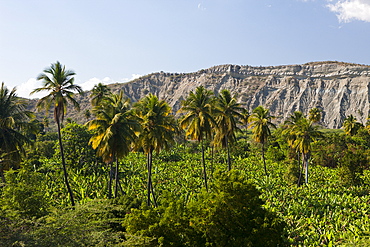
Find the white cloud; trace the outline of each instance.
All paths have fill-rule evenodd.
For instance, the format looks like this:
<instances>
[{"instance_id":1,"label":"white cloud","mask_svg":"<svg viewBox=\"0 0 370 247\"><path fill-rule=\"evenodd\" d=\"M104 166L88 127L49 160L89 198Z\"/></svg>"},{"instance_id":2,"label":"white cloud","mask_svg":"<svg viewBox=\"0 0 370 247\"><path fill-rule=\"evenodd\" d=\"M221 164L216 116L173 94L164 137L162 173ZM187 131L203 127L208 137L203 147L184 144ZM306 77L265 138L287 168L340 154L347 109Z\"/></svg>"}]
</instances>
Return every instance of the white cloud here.
<instances>
[{"instance_id":1,"label":"white cloud","mask_svg":"<svg viewBox=\"0 0 370 247\"><path fill-rule=\"evenodd\" d=\"M337 1L336 3L328 4L329 9L334 12L337 13L337 16L340 22L349 22L355 20L359 20L367 22L370 22L370 0L343 0L341 1Z\"/></svg>"},{"instance_id":2,"label":"white cloud","mask_svg":"<svg viewBox=\"0 0 370 247\"><path fill-rule=\"evenodd\" d=\"M100 83L107 84L109 84L109 78L107 77L103 79L106 79L106 81L101 80L95 77L90 79L89 80L82 83L78 83L79 87L80 85L84 91L90 90L96 85Z\"/></svg>"},{"instance_id":3,"label":"white cloud","mask_svg":"<svg viewBox=\"0 0 370 247\"><path fill-rule=\"evenodd\" d=\"M16 87L17 91L16 92L18 96L26 98L40 98L47 95L47 92L43 92L37 93L30 95L30 94L33 90L42 86L41 82L36 80L36 78L31 78L26 81L28 82L23 83L19 86Z\"/></svg>"},{"instance_id":4,"label":"white cloud","mask_svg":"<svg viewBox=\"0 0 370 247\"><path fill-rule=\"evenodd\" d=\"M143 75L137 74L133 74L132 73L131 78L124 78L122 82L128 82L138 78L142 76Z\"/></svg>"},{"instance_id":5,"label":"white cloud","mask_svg":"<svg viewBox=\"0 0 370 247\"><path fill-rule=\"evenodd\" d=\"M82 83L77 84L80 85L84 91L90 90L96 85L99 83L106 84L119 83L123 83L131 81L137 78L141 77L141 75L137 74L132 74L131 78L124 78L119 81L116 81L110 78L111 77L106 77L102 79L100 79L95 77L90 79L89 80Z\"/></svg>"}]
</instances>

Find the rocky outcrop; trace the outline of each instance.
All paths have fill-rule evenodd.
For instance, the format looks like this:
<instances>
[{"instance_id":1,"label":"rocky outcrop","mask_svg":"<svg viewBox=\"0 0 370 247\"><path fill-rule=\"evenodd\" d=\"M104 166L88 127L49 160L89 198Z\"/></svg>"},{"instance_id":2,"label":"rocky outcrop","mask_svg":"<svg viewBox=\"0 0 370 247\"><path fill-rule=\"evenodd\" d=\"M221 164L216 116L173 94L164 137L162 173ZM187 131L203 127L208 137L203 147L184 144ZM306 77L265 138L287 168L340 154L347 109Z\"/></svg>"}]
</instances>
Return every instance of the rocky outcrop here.
<instances>
[{"instance_id":1,"label":"rocky outcrop","mask_svg":"<svg viewBox=\"0 0 370 247\"><path fill-rule=\"evenodd\" d=\"M160 72L147 75L128 83L110 85L113 91L123 90L126 95L134 101L138 100L148 94L152 93L165 100L172 106L175 112L180 106L180 102L192 91L201 84L216 94L223 89L229 89L244 106L251 111L257 106L262 105L269 108L272 114L279 117L280 122L287 118L293 111L299 110L306 114L313 107L321 108L323 112L322 125L331 128L340 128L345 117L352 113L360 122L365 123L369 113L369 99L370 67L365 65L352 64L336 62L318 62L298 65L259 67L232 65L226 65L216 66L193 73L168 73Z\"/></svg>"}]
</instances>

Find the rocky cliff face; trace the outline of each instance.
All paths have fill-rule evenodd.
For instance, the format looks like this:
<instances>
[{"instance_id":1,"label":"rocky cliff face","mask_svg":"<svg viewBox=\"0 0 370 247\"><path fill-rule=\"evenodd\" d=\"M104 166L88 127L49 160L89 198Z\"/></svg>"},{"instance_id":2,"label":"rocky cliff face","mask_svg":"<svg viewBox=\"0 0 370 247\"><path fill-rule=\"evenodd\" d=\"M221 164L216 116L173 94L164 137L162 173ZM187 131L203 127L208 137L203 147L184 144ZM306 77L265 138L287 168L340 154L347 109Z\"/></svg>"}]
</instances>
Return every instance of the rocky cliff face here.
<instances>
[{"instance_id":1,"label":"rocky cliff face","mask_svg":"<svg viewBox=\"0 0 370 247\"><path fill-rule=\"evenodd\" d=\"M154 73L125 84L111 84L113 91L123 90L127 96L136 101L148 94L152 93L165 100L176 110L180 108L180 101L186 98L189 92L202 85L216 94L223 89L229 89L244 106L250 111L260 105L269 108L272 114L279 117L280 122L287 118L293 111L299 110L306 114L313 107L321 108L323 112L322 125L331 128L340 128L345 117L352 113L360 122L365 123L369 113L369 100L370 66L335 62L318 62L301 65L296 65L261 67L230 65L217 66L191 73L180 74L176 73Z\"/></svg>"}]
</instances>

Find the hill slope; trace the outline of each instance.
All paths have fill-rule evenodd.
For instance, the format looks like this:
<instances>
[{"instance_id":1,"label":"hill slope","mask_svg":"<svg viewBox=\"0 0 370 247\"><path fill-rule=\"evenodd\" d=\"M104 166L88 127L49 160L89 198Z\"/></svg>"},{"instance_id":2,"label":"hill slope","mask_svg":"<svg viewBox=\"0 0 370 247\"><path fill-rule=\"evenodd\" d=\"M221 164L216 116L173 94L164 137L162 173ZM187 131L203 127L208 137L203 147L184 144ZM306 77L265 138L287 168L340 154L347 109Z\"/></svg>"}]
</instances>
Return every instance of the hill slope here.
<instances>
[{"instance_id":1,"label":"hill slope","mask_svg":"<svg viewBox=\"0 0 370 247\"><path fill-rule=\"evenodd\" d=\"M189 92L202 85L216 94L223 89L229 89L232 93L237 95L237 99L250 111L259 105L267 106L273 115L278 116L280 123L294 111L299 110L306 114L313 106L323 109L322 125L331 128L340 128L345 117L352 113L360 122L365 123L369 113L370 75L370 66L338 62L314 62L301 65L292 65L259 67L232 65L221 65L191 73L168 73L162 72L150 74L124 84L114 84L108 85L114 93L121 89L134 102L148 94L152 93L165 100L173 107L174 111L179 109L181 100L186 98ZM81 103L82 109L89 107L88 93L78 99ZM82 119L83 109L80 114L71 111L68 117L78 118Z\"/></svg>"}]
</instances>

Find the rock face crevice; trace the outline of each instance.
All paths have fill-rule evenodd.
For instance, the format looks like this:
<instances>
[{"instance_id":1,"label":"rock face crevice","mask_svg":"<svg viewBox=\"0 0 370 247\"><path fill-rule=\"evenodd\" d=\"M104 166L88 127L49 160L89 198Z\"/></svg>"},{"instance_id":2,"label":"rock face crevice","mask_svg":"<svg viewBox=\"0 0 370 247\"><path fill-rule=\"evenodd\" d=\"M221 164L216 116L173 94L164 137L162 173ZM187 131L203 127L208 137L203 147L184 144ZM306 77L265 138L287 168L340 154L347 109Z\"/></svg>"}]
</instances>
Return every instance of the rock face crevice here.
<instances>
[{"instance_id":1,"label":"rock face crevice","mask_svg":"<svg viewBox=\"0 0 370 247\"><path fill-rule=\"evenodd\" d=\"M343 63L339 62L317 62L300 65L293 65L258 67L233 65L216 66L191 73L170 73L160 72L147 75L125 84L114 84L110 85L113 91L123 90L126 95L134 102L151 93L168 102L173 108L175 113L180 107L180 102L187 97L190 91L201 85L212 91L217 95L220 90L228 88L249 111L260 105L268 107L273 115L279 116L278 121L284 121L293 111L300 110L306 115L311 108L317 107L323 110L322 125L331 128L340 128L345 117L351 114L355 116L359 122L365 123L369 113L369 97L370 67L365 65Z\"/></svg>"}]
</instances>

